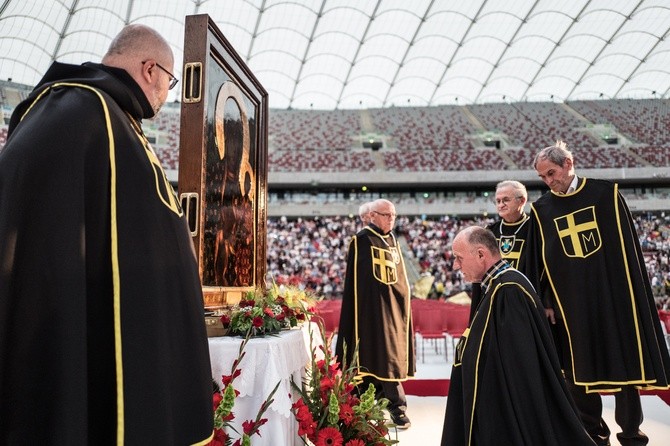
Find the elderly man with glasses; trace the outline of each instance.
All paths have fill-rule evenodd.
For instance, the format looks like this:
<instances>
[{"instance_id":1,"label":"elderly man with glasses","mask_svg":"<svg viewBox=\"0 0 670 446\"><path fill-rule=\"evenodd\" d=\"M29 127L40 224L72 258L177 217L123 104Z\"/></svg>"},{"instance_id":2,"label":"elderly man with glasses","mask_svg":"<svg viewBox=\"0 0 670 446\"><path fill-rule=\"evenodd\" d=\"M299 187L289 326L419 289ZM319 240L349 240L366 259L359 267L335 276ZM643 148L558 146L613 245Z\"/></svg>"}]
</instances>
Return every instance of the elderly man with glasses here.
<instances>
[{"instance_id":1,"label":"elderly man with glasses","mask_svg":"<svg viewBox=\"0 0 670 446\"><path fill-rule=\"evenodd\" d=\"M336 348L336 353L340 361L356 368L363 379L363 392L371 383L375 386L378 395L387 398L392 422L400 429L410 428L410 421L406 414L407 403L402 383L415 373L415 363L410 302L410 288L405 271L405 265L400 246L392 231L395 225L396 213L393 203L380 198L370 204L370 223L352 237L349 247L342 310ZM358 345L358 357L354 358L353 353Z\"/></svg>"},{"instance_id":2,"label":"elderly man with glasses","mask_svg":"<svg viewBox=\"0 0 670 446\"><path fill-rule=\"evenodd\" d=\"M523 250L528 232L527 227L528 215L523 211L527 201L527 192L525 186L517 180L505 180L496 185L495 201L498 214L500 219L488 227L494 234L498 242L502 258L509 262L512 266L523 271L525 261L523 255Z\"/></svg>"}]
</instances>

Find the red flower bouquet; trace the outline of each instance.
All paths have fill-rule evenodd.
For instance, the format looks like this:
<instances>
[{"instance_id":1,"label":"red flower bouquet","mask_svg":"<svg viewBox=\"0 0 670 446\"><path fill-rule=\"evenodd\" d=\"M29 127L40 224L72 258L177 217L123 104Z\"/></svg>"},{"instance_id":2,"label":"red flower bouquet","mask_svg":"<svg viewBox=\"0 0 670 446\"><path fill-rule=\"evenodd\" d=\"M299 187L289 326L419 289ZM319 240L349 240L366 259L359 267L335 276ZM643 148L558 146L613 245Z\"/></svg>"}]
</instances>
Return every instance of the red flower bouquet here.
<instances>
[{"instance_id":1,"label":"red flower bouquet","mask_svg":"<svg viewBox=\"0 0 670 446\"><path fill-rule=\"evenodd\" d=\"M319 346L319 351L323 353L323 359L317 359L317 351L312 342L312 364L301 386L292 383L300 396L291 408L298 423L298 433L307 445L307 440L316 446L378 446L395 444L399 441L390 439L388 428L386 424L384 411L388 403L386 399L375 400L375 389L371 384L366 391L359 396L355 392L357 380L355 368L347 368L345 363L341 368L326 346ZM324 330L321 326L322 340ZM325 345L331 345L329 340Z\"/></svg>"},{"instance_id":2,"label":"red flower bouquet","mask_svg":"<svg viewBox=\"0 0 670 446\"><path fill-rule=\"evenodd\" d=\"M314 304L316 300L308 293L297 288L274 285L264 292L260 290L247 292L245 296L232 310L230 314L225 314L220 318L224 328L229 329L228 334L233 335L246 336L249 332L251 336L261 336L276 333L282 329L286 329L297 326L306 319L313 311Z\"/></svg>"}]
</instances>

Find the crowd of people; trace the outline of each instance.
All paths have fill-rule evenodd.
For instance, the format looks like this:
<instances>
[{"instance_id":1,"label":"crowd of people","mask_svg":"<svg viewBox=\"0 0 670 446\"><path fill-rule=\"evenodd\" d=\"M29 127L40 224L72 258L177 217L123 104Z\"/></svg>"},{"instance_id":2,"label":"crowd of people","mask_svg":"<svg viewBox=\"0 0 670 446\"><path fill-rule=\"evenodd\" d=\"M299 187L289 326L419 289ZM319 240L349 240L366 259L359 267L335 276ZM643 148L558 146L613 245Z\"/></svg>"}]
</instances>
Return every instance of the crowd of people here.
<instances>
[{"instance_id":1,"label":"crowd of people","mask_svg":"<svg viewBox=\"0 0 670 446\"><path fill-rule=\"evenodd\" d=\"M351 237L361 225L359 217L335 216L331 217L272 218L268 222L268 281L295 285L309 289L328 299L342 298L347 249ZM486 226L493 222L495 218L457 218L446 216L434 219L425 219L418 216L404 216L400 214L397 219L395 232L405 240L410 249L408 262L416 262L421 273L432 275L434 279L429 298L447 297L470 288L462 279L460 272L452 270L453 262L450 246L455 234L462 228L473 225ZM670 304L670 216L662 214L641 213L634 216L637 231L655 296L659 307L667 308Z\"/></svg>"}]
</instances>

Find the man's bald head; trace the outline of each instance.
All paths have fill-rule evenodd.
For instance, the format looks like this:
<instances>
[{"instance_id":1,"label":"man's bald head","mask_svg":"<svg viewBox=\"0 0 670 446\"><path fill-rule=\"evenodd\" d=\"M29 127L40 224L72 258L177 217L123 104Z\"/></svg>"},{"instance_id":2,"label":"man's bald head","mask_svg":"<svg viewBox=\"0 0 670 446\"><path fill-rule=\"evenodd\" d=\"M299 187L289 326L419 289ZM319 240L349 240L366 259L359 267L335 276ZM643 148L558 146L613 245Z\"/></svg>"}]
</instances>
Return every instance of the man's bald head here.
<instances>
[{"instance_id":1,"label":"man's bald head","mask_svg":"<svg viewBox=\"0 0 670 446\"><path fill-rule=\"evenodd\" d=\"M155 30L147 26L139 24L132 24L124 27L118 35L113 39L107 52L101 62L106 65L127 69L125 66L119 66L119 64L125 65L150 58L156 59L167 68L172 68L174 62L172 51L167 41Z\"/></svg>"},{"instance_id":2,"label":"man's bald head","mask_svg":"<svg viewBox=\"0 0 670 446\"><path fill-rule=\"evenodd\" d=\"M132 24L124 27L111 43L109 48L102 60L103 65L124 69L139 85L151 105L154 113L158 113L161 107L165 103L172 79L174 79L174 57L168 42L155 30L147 26L139 24Z\"/></svg>"}]
</instances>

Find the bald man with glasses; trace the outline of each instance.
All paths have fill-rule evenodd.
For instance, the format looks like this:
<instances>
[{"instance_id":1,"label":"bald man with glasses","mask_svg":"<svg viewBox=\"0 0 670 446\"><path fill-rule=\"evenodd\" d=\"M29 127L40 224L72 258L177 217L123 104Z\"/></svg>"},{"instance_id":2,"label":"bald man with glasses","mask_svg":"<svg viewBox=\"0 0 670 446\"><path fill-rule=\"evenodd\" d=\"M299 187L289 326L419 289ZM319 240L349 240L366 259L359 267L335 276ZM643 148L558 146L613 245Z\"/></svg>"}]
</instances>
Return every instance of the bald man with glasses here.
<instances>
[{"instance_id":1,"label":"bald man with glasses","mask_svg":"<svg viewBox=\"0 0 670 446\"><path fill-rule=\"evenodd\" d=\"M142 24L126 25L112 41L101 63L74 65L54 62L28 98L17 106L10 120L8 141L0 157L0 345L0 444L83 445L91 444L166 445L206 444L212 437L213 428L211 372L198 268L183 211L141 126L142 120L153 117L165 102L170 88L176 85L173 53L167 41L156 31Z\"/></svg>"}]
</instances>

